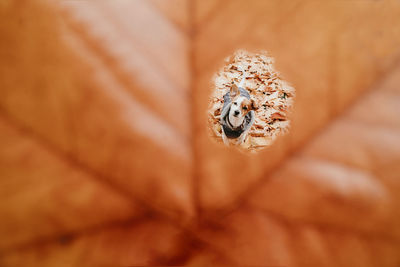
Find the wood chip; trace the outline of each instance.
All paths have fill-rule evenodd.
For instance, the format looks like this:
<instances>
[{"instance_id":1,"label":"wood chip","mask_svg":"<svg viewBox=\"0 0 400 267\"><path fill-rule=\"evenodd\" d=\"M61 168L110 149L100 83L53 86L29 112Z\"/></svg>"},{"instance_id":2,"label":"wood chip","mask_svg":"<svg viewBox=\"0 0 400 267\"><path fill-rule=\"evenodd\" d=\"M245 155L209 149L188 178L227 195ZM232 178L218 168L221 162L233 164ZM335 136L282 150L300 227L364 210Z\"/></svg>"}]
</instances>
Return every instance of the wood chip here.
<instances>
[{"instance_id":1,"label":"wood chip","mask_svg":"<svg viewBox=\"0 0 400 267\"><path fill-rule=\"evenodd\" d=\"M282 121L286 120L286 115L280 112L276 112L274 113L269 117L273 120L278 120Z\"/></svg>"}]
</instances>

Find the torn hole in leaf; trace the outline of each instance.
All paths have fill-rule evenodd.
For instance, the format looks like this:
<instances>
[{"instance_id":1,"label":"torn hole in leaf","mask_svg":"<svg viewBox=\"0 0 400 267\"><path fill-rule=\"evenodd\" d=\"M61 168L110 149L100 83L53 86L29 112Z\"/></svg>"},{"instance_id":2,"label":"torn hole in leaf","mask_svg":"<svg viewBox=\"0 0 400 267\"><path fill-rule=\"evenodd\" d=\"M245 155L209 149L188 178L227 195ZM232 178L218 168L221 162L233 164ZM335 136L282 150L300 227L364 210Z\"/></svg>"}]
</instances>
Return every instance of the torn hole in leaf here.
<instances>
[{"instance_id":1,"label":"torn hole in leaf","mask_svg":"<svg viewBox=\"0 0 400 267\"><path fill-rule=\"evenodd\" d=\"M209 134L216 142L254 152L261 150L272 144L276 138L288 132L290 125L289 115L293 105L295 94L295 89L286 82L274 68L274 60L267 52L263 51L255 53L239 50L229 57L225 59L225 64L215 75L212 80L214 87L209 99L208 118ZM232 93L237 87L241 88L240 94ZM253 100L255 107L248 105L247 97L249 101ZM246 115L251 112L248 108L253 111L252 115ZM235 115L236 109L239 114Z\"/></svg>"}]
</instances>

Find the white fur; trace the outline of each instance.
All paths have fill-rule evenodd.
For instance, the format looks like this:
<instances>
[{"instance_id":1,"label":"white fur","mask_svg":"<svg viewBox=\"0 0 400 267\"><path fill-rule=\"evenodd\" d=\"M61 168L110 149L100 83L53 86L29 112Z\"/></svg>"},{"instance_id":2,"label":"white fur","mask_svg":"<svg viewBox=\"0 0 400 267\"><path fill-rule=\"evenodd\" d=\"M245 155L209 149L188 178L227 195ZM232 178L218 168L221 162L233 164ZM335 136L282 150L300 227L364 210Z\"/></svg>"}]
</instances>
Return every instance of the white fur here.
<instances>
[{"instance_id":1,"label":"white fur","mask_svg":"<svg viewBox=\"0 0 400 267\"><path fill-rule=\"evenodd\" d=\"M222 138L225 145L228 146L231 144L229 143L235 143L233 144L239 145L245 142L247 136L250 129L250 128L244 131L238 139L229 139L227 138L223 129L222 127Z\"/></svg>"},{"instance_id":2,"label":"white fur","mask_svg":"<svg viewBox=\"0 0 400 267\"><path fill-rule=\"evenodd\" d=\"M229 121L234 128L236 128L243 124L244 118L245 117L243 113L241 107L241 103L247 98L243 96L241 96L237 98L232 100L231 106L229 114ZM237 111L240 113L237 115L235 115L236 110Z\"/></svg>"},{"instance_id":3,"label":"white fur","mask_svg":"<svg viewBox=\"0 0 400 267\"><path fill-rule=\"evenodd\" d=\"M246 98L242 96L239 96L236 100L232 100L231 107L229 115L229 120L232 126L236 128L243 124L244 118L244 114L242 113L241 104ZM243 87L246 77L245 72L241 65L239 68L241 70L242 74L242 79L238 86L240 88L245 88ZM239 114L236 116L234 115L235 111L239 111Z\"/></svg>"},{"instance_id":4,"label":"white fur","mask_svg":"<svg viewBox=\"0 0 400 267\"><path fill-rule=\"evenodd\" d=\"M223 141L226 146L229 146L230 143L228 139L225 134L223 127L221 127L222 129L222 137Z\"/></svg>"},{"instance_id":5,"label":"white fur","mask_svg":"<svg viewBox=\"0 0 400 267\"><path fill-rule=\"evenodd\" d=\"M247 98L243 96L239 96L238 98L232 99L232 101L229 114L229 121L231 125L235 128L239 127L243 124L245 117L245 116L242 111L241 107L241 103ZM233 142L238 145L239 145L244 142L250 129L250 128L243 132L240 137L234 140L231 140L227 138L223 129L222 127L222 138L225 145L229 146L231 142ZM238 86L243 88L244 83L246 78L244 69L240 66L239 67L243 74L243 77L241 81ZM239 114L235 116L235 111L239 111Z\"/></svg>"}]
</instances>

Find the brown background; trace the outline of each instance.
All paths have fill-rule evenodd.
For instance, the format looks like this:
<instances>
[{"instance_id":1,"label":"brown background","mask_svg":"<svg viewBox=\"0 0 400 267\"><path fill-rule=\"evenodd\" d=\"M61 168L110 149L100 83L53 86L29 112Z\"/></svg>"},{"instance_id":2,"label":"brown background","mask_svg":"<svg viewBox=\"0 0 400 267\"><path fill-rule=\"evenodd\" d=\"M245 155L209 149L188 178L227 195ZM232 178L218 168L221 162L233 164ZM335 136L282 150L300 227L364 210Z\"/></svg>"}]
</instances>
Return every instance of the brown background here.
<instances>
[{"instance_id":1,"label":"brown background","mask_svg":"<svg viewBox=\"0 0 400 267\"><path fill-rule=\"evenodd\" d=\"M64 1L2 0L0 7L0 266L140 266L144 265L247 266L400 266L399 204L400 180L400 2L386 0L303 0L166 0ZM266 49L275 57L277 69L298 90L290 133L261 153L249 155L214 144L207 136L206 115L212 75L223 63L223 59L239 48L251 50Z\"/></svg>"}]
</instances>

